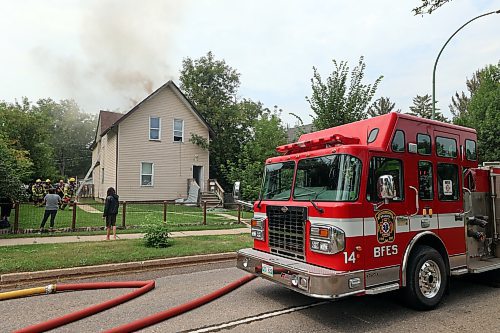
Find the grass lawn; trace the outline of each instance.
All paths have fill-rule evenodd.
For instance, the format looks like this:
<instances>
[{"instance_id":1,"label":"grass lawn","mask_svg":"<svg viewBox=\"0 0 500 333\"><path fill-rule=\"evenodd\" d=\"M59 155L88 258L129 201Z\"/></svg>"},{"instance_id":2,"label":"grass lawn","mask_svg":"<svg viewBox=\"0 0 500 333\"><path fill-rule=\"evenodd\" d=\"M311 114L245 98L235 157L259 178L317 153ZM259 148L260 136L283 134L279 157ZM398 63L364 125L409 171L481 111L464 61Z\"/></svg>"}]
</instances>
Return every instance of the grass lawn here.
<instances>
[{"instance_id":1,"label":"grass lawn","mask_svg":"<svg viewBox=\"0 0 500 333\"><path fill-rule=\"evenodd\" d=\"M126 226L141 226L149 224L160 223L163 221L163 203L151 204L127 204L126 211ZM187 226L188 229L183 230L197 230L188 228L189 226L195 227L203 223L203 209L199 207L194 207L179 205L167 204L167 224ZM101 216L105 205L94 201L86 200L82 206L78 205L76 213L76 227L90 227L103 226L104 222ZM36 207L27 203L20 206L19 227L23 229L35 229L39 228L44 212L44 207ZM222 214L237 216L237 210L220 211L218 210L212 211L207 209L207 216L206 220L207 226L203 228L209 229L213 226L228 225L237 221L232 220ZM55 221L55 228L64 228L71 227L73 211L71 206L65 208L67 209L58 211ZM117 225L122 225L122 208L120 208L117 218ZM242 218L250 218L253 213L246 212L242 212ZM46 227L48 227L50 221L47 221Z\"/></svg>"},{"instance_id":2,"label":"grass lawn","mask_svg":"<svg viewBox=\"0 0 500 333\"><path fill-rule=\"evenodd\" d=\"M251 247L253 243L252 238L247 234L241 235L201 236L169 239L171 246L162 249L148 248L143 245L144 241L140 239L134 240L125 240L94 242L47 244L40 244L0 247L0 274L63 268L112 263L126 262L193 255L232 252L245 247Z\"/></svg>"}]
</instances>

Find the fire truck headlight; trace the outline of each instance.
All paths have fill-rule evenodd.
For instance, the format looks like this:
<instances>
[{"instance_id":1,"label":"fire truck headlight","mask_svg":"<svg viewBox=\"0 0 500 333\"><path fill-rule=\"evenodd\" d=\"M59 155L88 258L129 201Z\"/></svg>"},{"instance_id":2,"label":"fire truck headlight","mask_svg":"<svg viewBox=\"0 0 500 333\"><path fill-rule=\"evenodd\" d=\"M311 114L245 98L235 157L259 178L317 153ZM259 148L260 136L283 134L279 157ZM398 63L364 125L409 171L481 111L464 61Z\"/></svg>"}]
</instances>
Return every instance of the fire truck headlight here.
<instances>
[{"instance_id":1,"label":"fire truck headlight","mask_svg":"<svg viewBox=\"0 0 500 333\"><path fill-rule=\"evenodd\" d=\"M311 225L310 232L310 249L314 252L333 254L343 251L345 247L345 233L340 229L334 226L328 225Z\"/></svg>"}]
</instances>

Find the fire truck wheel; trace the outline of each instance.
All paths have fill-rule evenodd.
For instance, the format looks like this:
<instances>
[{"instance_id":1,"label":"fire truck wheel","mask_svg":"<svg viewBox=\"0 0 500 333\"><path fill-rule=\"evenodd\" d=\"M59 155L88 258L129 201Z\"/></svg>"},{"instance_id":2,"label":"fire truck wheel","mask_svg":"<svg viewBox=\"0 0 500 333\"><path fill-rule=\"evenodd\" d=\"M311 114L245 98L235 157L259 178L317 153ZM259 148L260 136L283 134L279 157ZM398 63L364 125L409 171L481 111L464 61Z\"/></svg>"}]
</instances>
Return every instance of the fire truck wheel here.
<instances>
[{"instance_id":1,"label":"fire truck wheel","mask_svg":"<svg viewBox=\"0 0 500 333\"><path fill-rule=\"evenodd\" d=\"M420 310L429 310L435 308L440 302L446 289L448 280L445 268L445 264L441 255L434 248L427 246L417 246L412 252L407 270L407 285L404 291L405 295L405 299L411 307Z\"/></svg>"}]
</instances>

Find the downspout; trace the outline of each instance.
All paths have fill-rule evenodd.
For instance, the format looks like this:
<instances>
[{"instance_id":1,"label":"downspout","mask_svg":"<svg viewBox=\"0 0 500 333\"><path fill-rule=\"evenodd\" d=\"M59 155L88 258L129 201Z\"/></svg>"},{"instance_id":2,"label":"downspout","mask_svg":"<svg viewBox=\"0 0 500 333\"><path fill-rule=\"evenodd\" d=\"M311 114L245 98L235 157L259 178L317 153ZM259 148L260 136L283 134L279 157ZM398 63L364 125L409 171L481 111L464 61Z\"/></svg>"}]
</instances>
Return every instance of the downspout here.
<instances>
[{"instance_id":1,"label":"downspout","mask_svg":"<svg viewBox=\"0 0 500 333\"><path fill-rule=\"evenodd\" d=\"M119 125L117 125L116 128L116 136L117 136L116 141L116 145L115 164L115 185L114 187L117 194L118 192L118 187L117 189L118 179L118 164L119 158L118 160L119 148Z\"/></svg>"}]
</instances>

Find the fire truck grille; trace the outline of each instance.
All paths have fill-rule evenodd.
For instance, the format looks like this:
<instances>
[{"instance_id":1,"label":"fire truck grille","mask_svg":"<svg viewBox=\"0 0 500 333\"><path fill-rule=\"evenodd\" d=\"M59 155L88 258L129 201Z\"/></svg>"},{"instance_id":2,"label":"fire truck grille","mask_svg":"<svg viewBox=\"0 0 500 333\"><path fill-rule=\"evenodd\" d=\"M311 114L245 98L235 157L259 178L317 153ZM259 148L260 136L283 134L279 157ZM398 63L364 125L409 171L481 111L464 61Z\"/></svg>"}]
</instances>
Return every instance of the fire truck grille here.
<instances>
[{"instance_id":1,"label":"fire truck grille","mask_svg":"<svg viewBox=\"0 0 500 333\"><path fill-rule=\"evenodd\" d=\"M307 217L307 208L301 207L267 206L267 210L269 237L269 246L278 253L304 260L304 241L305 235L304 230Z\"/></svg>"}]
</instances>

